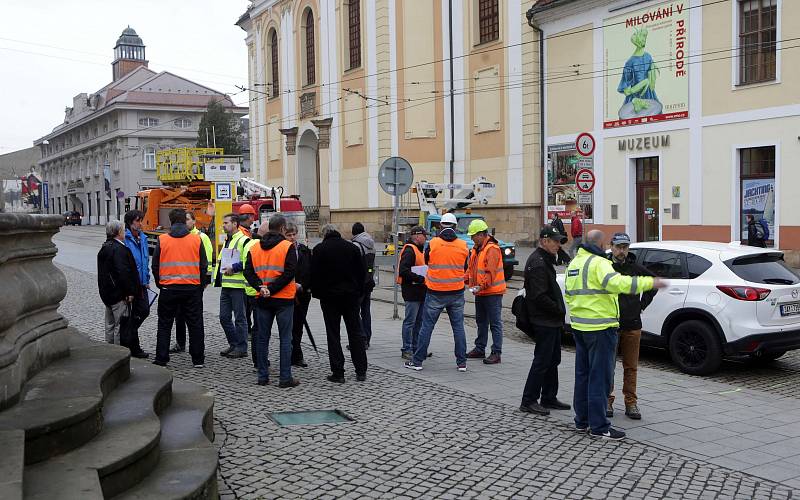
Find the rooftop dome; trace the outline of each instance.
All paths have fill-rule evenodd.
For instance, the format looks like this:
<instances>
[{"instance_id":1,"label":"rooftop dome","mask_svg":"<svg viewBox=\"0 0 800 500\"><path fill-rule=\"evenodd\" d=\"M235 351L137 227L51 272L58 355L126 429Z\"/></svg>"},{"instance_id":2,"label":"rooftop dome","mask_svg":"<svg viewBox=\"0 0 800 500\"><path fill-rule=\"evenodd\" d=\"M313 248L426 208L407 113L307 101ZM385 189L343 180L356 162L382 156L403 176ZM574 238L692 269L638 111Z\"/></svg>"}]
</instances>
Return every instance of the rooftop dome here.
<instances>
[{"instance_id":1,"label":"rooftop dome","mask_svg":"<svg viewBox=\"0 0 800 500\"><path fill-rule=\"evenodd\" d=\"M116 46L122 45L135 46L144 46L142 39L138 36L135 30L129 26L125 29L124 29L121 35L116 42Z\"/></svg>"}]
</instances>

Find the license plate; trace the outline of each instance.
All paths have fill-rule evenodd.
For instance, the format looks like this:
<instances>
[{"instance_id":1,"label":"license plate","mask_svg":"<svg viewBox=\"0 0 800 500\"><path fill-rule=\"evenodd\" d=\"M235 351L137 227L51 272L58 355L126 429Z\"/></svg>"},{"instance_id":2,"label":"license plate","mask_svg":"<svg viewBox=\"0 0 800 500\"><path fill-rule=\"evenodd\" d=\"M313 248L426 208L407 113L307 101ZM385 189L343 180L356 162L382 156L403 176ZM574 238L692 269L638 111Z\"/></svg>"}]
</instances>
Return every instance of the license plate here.
<instances>
[{"instance_id":1,"label":"license plate","mask_svg":"<svg viewBox=\"0 0 800 500\"><path fill-rule=\"evenodd\" d=\"M780 310L781 316L785 316L796 315L800 314L800 303L787 303L789 304L784 304L780 306Z\"/></svg>"}]
</instances>

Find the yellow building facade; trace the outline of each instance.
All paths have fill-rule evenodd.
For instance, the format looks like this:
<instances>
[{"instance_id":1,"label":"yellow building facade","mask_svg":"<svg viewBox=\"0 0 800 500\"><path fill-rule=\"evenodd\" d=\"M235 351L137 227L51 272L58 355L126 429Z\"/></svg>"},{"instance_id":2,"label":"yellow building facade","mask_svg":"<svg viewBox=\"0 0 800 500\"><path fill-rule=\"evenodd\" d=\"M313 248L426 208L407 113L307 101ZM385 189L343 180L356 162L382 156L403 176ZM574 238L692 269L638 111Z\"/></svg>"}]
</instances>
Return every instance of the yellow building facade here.
<instances>
[{"instance_id":1,"label":"yellow building facade","mask_svg":"<svg viewBox=\"0 0 800 500\"><path fill-rule=\"evenodd\" d=\"M636 240L707 240L727 242L746 239L746 216L765 220L770 230L769 245L789 251L789 259L797 263L800 246L800 216L796 196L800 172L795 166L800 155L800 83L800 2L789 0L674 0L670 1L540 0L529 10L530 23L543 31L544 48L546 178L543 194L546 214L583 209L593 225L611 232L626 231ZM591 168L597 181L592 197L582 194L572 179L579 168ZM576 140L581 133L589 133L594 139L594 150L586 157L577 152Z\"/></svg>"},{"instance_id":2,"label":"yellow building facade","mask_svg":"<svg viewBox=\"0 0 800 500\"><path fill-rule=\"evenodd\" d=\"M379 188L378 169L386 157L401 156L412 164L415 180L464 183L482 175L497 185L497 196L481 211L503 239L528 240L542 222L542 173L539 146L539 88L534 72L538 64L539 45L524 16L531 2L496 0L255 0L237 23L247 32L250 84L251 164L255 177L266 184L283 186L286 194L298 194L310 212L318 208L321 222L331 221L345 226L356 221L364 222L368 230L381 235L390 230L392 199Z\"/></svg>"}]
</instances>

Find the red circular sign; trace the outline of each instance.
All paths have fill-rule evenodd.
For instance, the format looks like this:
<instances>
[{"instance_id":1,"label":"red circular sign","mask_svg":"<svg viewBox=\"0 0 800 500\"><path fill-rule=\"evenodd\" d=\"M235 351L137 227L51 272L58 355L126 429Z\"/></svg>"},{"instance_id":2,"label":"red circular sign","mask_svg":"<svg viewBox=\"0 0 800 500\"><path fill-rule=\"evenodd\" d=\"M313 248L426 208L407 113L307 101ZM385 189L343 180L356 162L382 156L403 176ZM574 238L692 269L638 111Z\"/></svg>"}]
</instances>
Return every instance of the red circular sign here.
<instances>
[{"instance_id":1,"label":"red circular sign","mask_svg":"<svg viewBox=\"0 0 800 500\"><path fill-rule=\"evenodd\" d=\"M593 191L596 181L593 171L589 169L583 168L578 171L575 178L577 189L581 192L585 193L589 193Z\"/></svg>"},{"instance_id":2,"label":"red circular sign","mask_svg":"<svg viewBox=\"0 0 800 500\"><path fill-rule=\"evenodd\" d=\"M592 135L587 132L579 134L576 140L576 148L579 154L585 157L592 155L595 149L595 141Z\"/></svg>"}]
</instances>

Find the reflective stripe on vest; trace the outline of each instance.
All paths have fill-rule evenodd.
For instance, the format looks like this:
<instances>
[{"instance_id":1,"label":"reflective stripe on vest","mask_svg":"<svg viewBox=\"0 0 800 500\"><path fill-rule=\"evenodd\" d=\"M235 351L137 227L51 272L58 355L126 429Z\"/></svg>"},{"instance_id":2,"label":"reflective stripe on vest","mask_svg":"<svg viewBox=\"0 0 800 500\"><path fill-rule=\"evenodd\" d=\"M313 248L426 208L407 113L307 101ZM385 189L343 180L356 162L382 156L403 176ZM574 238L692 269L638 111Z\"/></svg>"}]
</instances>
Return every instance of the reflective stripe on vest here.
<instances>
[{"instance_id":1,"label":"reflective stripe on vest","mask_svg":"<svg viewBox=\"0 0 800 500\"><path fill-rule=\"evenodd\" d=\"M411 247L415 254L415 266L421 266L425 265L424 259L424 255L415 244L411 243L406 243L402 248L400 253L401 259L403 253L407 247ZM399 274L399 262L398 264L396 274L396 284L402 284L402 278Z\"/></svg>"},{"instance_id":2,"label":"reflective stripe on vest","mask_svg":"<svg viewBox=\"0 0 800 500\"><path fill-rule=\"evenodd\" d=\"M191 231L192 234L197 234L200 238L206 254L208 266L207 267L207 273L212 274L214 270L214 253L212 244L209 237L204 233L195 228L194 227Z\"/></svg>"},{"instance_id":3,"label":"reflective stripe on vest","mask_svg":"<svg viewBox=\"0 0 800 500\"><path fill-rule=\"evenodd\" d=\"M180 238L173 237L168 234L159 235L160 258L159 263L159 285L201 285L200 252L202 243L199 236L190 233Z\"/></svg>"},{"instance_id":4,"label":"reflective stripe on vest","mask_svg":"<svg viewBox=\"0 0 800 500\"><path fill-rule=\"evenodd\" d=\"M469 253L465 241L458 239L447 241L437 236L430 241L428 272L425 279L425 283L428 289L435 291L456 291L464 289L464 265Z\"/></svg>"},{"instance_id":5,"label":"reflective stripe on vest","mask_svg":"<svg viewBox=\"0 0 800 500\"><path fill-rule=\"evenodd\" d=\"M470 287L479 286L488 279L490 281L482 287L476 294L478 296L499 295L505 293L506 289L506 285L503 266L502 253L499 246L493 240L489 240L477 253L474 248L470 255L468 274L468 283ZM496 250L499 260L499 267L489 267L488 258L490 249ZM479 276L483 277L488 276L487 278L479 280Z\"/></svg>"},{"instance_id":6,"label":"reflective stripe on vest","mask_svg":"<svg viewBox=\"0 0 800 500\"><path fill-rule=\"evenodd\" d=\"M260 240L250 240L244 247L242 257L243 269L247 259L249 252L253 246L259 244ZM254 288L249 285L245 278L245 292L247 296L254 297L258 295L258 291Z\"/></svg>"},{"instance_id":7,"label":"reflective stripe on vest","mask_svg":"<svg viewBox=\"0 0 800 500\"><path fill-rule=\"evenodd\" d=\"M246 289L247 283L241 271L230 275L221 274L221 286L225 288L237 288ZM247 237L242 232L236 231L227 246L223 247L229 249L234 248L238 250L240 258L240 263L244 264L245 247L249 241ZM222 259L220 258L217 263L212 281L215 284L217 275L221 272L221 263Z\"/></svg>"},{"instance_id":8,"label":"reflective stripe on vest","mask_svg":"<svg viewBox=\"0 0 800 500\"><path fill-rule=\"evenodd\" d=\"M267 284L275 282L284 271L285 262L288 252L292 250L292 243L287 240L283 240L273 247L268 250L264 250L260 245L255 245L249 249L249 253L254 270L263 283ZM283 299L294 299L296 294L295 279L280 290L270 295L270 298Z\"/></svg>"}]
</instances>

